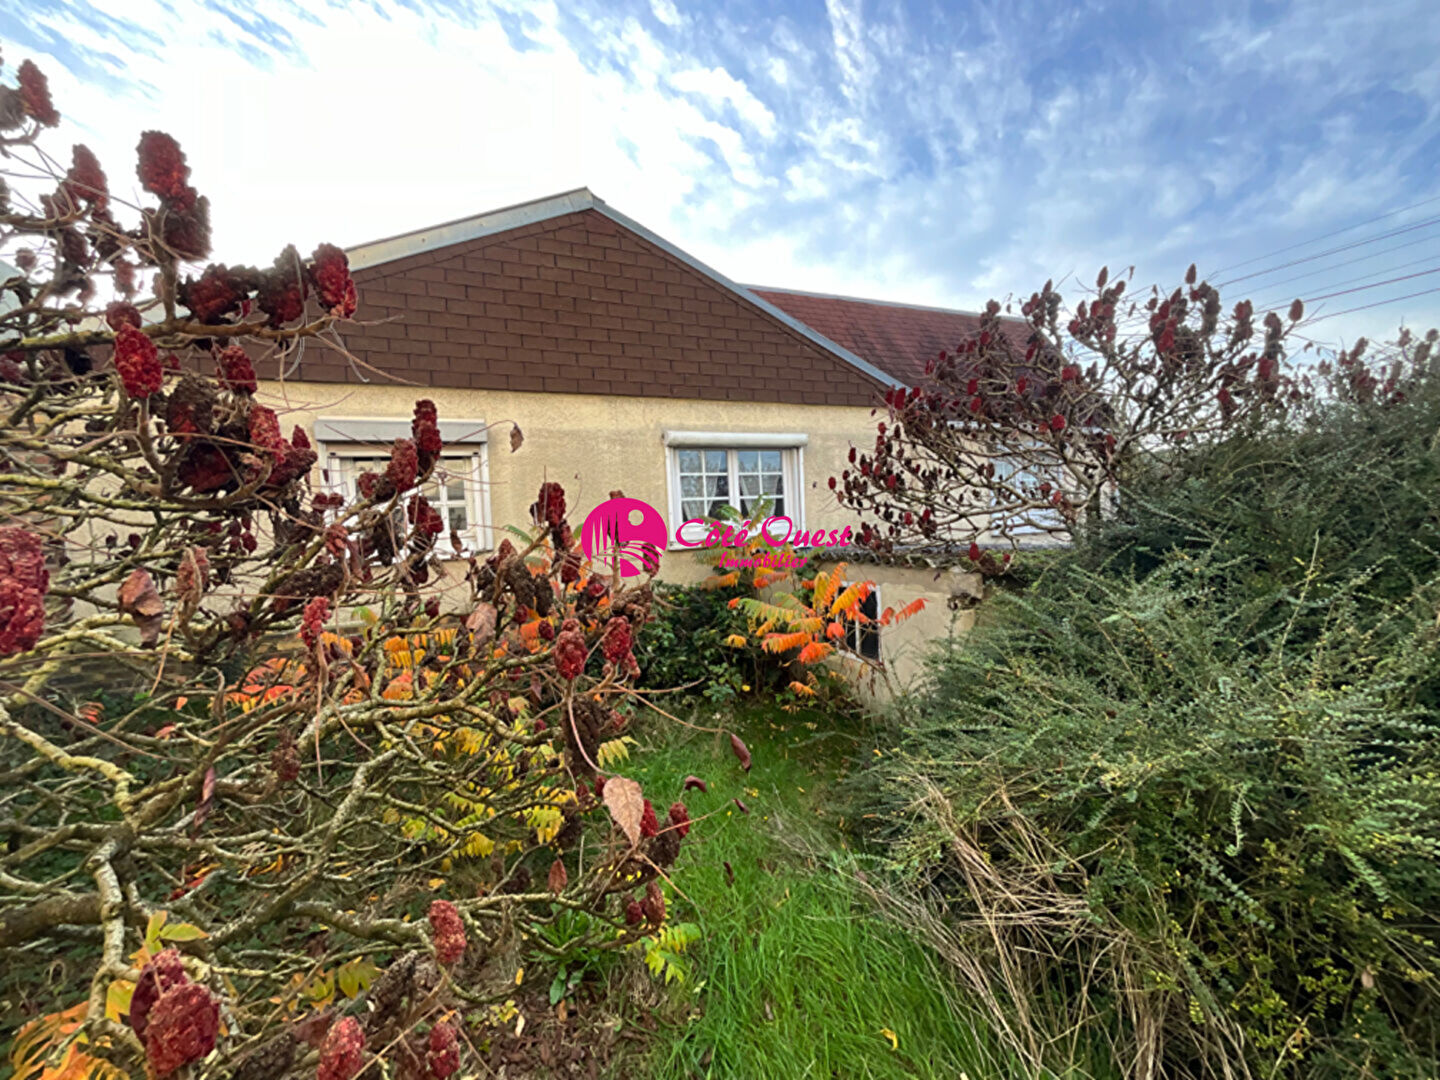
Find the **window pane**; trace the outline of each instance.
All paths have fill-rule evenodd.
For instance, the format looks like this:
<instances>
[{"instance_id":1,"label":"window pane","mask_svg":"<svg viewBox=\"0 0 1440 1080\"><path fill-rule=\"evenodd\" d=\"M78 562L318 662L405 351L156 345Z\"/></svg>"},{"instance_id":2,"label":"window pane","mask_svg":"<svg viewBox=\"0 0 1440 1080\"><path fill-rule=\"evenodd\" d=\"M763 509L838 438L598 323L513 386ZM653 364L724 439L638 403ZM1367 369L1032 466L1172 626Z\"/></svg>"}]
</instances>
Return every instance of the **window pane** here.
<instances>
[{"instance_id":1,"label":"window pane","mask_svg":"<svg viewBox=\"0 0 1440 1080\"><path fill-rule=\"evenodd\" d=\"M456 479L452 479L446 485L445 491L447 501L452 504L463 505L466 501L463 481Z\"/></svg>"},{"instance_id":2,"label":"window pane","mask_svg":"<svg viewBox=\"0 0 1440 1080\"><path fill-rule=\"evenodd\" d=\"M760 452L760 465L762 469L768 472L779 472L781 469L781 452L777 450L766 450Z\"/></svg>"},{"instance_id":3,"label":"window pane","mask_svg":"<svg viewBox=\"0 0 1440 1080\"><path fill-rule=\"evenodd\" d=\"M763 493L771 495L778 495L783 491L782 480L781 476L777 475L767 475L763 477Z\"/></svg>"},{"instance_id":4,"label":"window pane","mask_svg":"<svg viewBox=\"0 0 1440 1080\"><path fill-rule=\"evenodd\" d=\"M701 472L701 453L696 450L680 450L677 454L680 472L697 473Z\"/></svg>"},{"instance_id":5,"label":"window pane","mask_svg":"<svg viewBox=\"0 0 1440 1080\"><path fill-rule=\"evenodd\" d=\"M741 473L738 478L739 493L742 498L755 496L761 493L761 479L758 475Z\"/></svg>"},{"instance_id":6,"label":"window pane","mask_svg":"<svg viewBox=\"0 0 1440 1080\"><path fill-rule=\"evenodd\" d=\"M710 503L707 516L711 518L718 518L721 513L730 505L728 500L715 500Z\"/></svg>"},{"instance_id":7,"label":"window pane","mask_svg":"<svg viewBox=\"0 0 1440 1080\"><path fill-rule=\"evenodd\" d=\"M706 503L702 500L684 500L682 503L682 515L685 520L690 520L698 518L702 518L706 516Z\"/></svg>"},{"instance_id":8,"label":"window pane","mask_svg":"<svg viewBox=\"0 0 1440 1080\"><path fill-rule=\"evenodd\" d=\"M699 476L681 475L681 491L682 497L695 497L703 494L702 487L702 480Z\"/></svg>"},{"instance_id":9,"label":"window pane","mask_svg":"<svg viewBox=\"0 0 1440 1080\"><path fill-rule=\"evenodd\" d=\"M728 498L729 493L728 476L723 474L716 476L707 474L706 481L706 494L715 497Z\"/></svg>"},{"instance_id":10,"label":"window pane","mask_svg":"<svg viewBox=\"0 0 1440 1080\"><path fill-rule=\"evenodd\" d=\"M777 497L774 501L772 513L775 516L786 516L785 501L782 497Z\"/></svg>"},{"instance_id":11,"label":"window pane","mask_svg":"<svg viewBox=\"0 0 1440 1080\"><path fill-rule=\"evenodd\" d=\"M469 527L464 506L451 505L448 509L449 530L462 532Z\"/></svg>"},{"instance_id":12,"label":"window pane","mask_svg":"<svg viewBox=\"0 0 1440 1080\"><path fill-rule=\"evenodd\" d=\"M753 472L757 471L760 458L760 454L753 450L742 450L737 452L737 469L742 472Z\"/></svg>"},{"instance_id":13,"label":"window pane","mask_svg":"<svg viewBox=\"0 0 1440 1080\"><path fill-rule=\"evenodd\" d=\"M706 472L726 473L728 468L727 461L727 452L723 450L705 450L704 455Z\"/></svg>"}]
</instances>

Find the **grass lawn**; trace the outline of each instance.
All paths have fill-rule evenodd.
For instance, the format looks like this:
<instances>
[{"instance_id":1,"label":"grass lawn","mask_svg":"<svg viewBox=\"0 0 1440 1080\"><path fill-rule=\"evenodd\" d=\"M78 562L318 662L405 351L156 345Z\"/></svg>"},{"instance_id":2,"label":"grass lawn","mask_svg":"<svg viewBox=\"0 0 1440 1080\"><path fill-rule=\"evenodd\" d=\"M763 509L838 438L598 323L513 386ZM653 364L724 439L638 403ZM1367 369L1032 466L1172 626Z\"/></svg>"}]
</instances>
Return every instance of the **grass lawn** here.
<instances>
[{"instance_id":1,"label":"grass lawn","mask_svg":"<svg viewBox=\"0 0 1440 1080\"><path fill-rule=\"evenodd\" d=\"M956 1003L946 978L917 945L860 900L848 879L858 862L845 845L829 794L835 778L862 746L861 738L828 715L787 714L773 707L722 720L739 731L753 753L753 770L744 774L724 737L684 731L636 757L630 771L662 810L692 772L708 782L711 790L685 795L692 817L715 812L694 828L671 878L685 897L671 902L671 919L699 924L704 937L686 953L690 977L671 993L692 1005L675 1009L680 1019L659 1029L645 1062L652 1077L785 1080L789 1078L990 1078L1001 1073L982 1036ZM744 815L730 800L738 796L751 811Z\"/></svg>"}]
</instances>

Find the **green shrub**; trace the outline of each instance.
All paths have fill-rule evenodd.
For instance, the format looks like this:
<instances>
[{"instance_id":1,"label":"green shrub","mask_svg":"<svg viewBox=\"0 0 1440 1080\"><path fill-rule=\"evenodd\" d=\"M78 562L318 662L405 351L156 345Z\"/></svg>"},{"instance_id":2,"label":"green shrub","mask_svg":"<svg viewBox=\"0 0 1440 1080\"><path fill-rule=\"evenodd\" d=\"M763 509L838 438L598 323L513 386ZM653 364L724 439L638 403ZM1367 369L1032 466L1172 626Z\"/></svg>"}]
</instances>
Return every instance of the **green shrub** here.
<instances>
[{"instance_id":1,"label":"green shrub","mask_svg":"<svg viewBox=\"0 0 1440 1080\"><path fill-rule=\"evenodd\" d=\"M1042 987L1071 997L1072 1020L1115 1019L1137 1055L1159 1055L1165 1075L1222 1075L1219 1058L1242 1058L1265 1077L1327 1062L1334 1075L1406 1074L1404 1046L1433 1038L1440 904L1440 789L1433 712L1417 704L1415 690L1437 660L1433 626L1355 628L1352 593L1335 598L1312 649L1293 649L1282 631L1255 637L1255 626L1276 604L1294 612L1304 601L1304 581L1240 606L1225 598L1229 565L1218 558L1175 555L1141 581L1107 578L1075 568L1059 571L1042 594L1003 597L969 645L941 653L901 754L872 778L897 862L963 927L986 926L992 963L1009 974L1015 997ZM1374 642L1392 630L1402 639L1381 653Z\"/></svg>"},{"instance_id":2,"label":"green shrub","mask_svg":"<svg viewBox=\"0 0 1440 1080\"><path fill-rule=\"evenodd\" d=\"M899 745L858 781L864 821L882 838L907 885L896 907L963 973L1007 1041L1037 1072L1064 1066L1074 1032L1105 1033L1119 1065L1131 1076L1433 1077L1438 1074L1440 949L1440 619L1440 393L1432 376L1410 385L1403 407L1347 402L1314 408L1305 421L1157 460L1121 488L1118 511L1023 588L994 595L970 639L935 652L924 691L900 712Z\"/></svg>"},{"instance_id":3,"label":"green shrub","mask_svg":"<svg viewBox=\"0 0 1440 1080\"><path fill-rule=\"evenodd\" d=\"M743 620L726 606L733 596L749 594L743 589L709 589L698 586L659 585L651 622L635 649L644 688L667 689L692 686L685 696L702 697L717 703L733 700L753 686L759 663L758 649L727 646L725 638L743 629Z\"/></svg>"}]
</instances>

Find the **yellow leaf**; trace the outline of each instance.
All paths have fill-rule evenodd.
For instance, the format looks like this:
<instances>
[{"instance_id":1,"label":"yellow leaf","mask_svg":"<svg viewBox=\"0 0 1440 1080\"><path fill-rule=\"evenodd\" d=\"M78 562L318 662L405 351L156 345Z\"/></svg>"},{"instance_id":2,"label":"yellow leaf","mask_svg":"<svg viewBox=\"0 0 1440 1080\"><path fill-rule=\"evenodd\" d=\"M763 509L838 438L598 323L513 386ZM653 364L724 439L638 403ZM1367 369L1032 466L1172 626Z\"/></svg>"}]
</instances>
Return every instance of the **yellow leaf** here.
<instances>
[{"instance_id":1,"label":"yellow leaf","mask_svg":"<svg viewBox=\"0 0 1440 1080\"><path fill-rule=\"evenodd\" d=\"M888 1028L882 1028L879 1033L887 1039L890 1043L893 1051L898 1051L898 1037L894 1031Z\"/></svg>"},{"instance_id":2,"label":"yellow leaf","mask_svg":"<svg viewBox=\"0 0 1440 1080\"><path fill-rule=\"evenodd\" d=\"M522 984L524 976L524 968L522 967L517 969L515 976L514 982L516 986L520 986Z\"/></svg>"},{"instance_id":3,"label":"yellow leaf","mask_svg":"<svg viewBox=\"0 0 1440 1080\"><path fill-rule=\"evenodd\" d=\"M428 880L428 886L431 891L436 891L445 885L446 881L443 877L433 877Z\"/></svg>"},{"instance_id":4,"label":"yellow leaf","mask_svg":"<svg viewBox=\"0 0 1440 1080\"><path fill-rule=\"evenodd\" d=\"M744 635L738 634L731 634L725 638L725 644L730 647L739 648L743 647L748 643L748 639Z\"/></svg>"}]
</instances>

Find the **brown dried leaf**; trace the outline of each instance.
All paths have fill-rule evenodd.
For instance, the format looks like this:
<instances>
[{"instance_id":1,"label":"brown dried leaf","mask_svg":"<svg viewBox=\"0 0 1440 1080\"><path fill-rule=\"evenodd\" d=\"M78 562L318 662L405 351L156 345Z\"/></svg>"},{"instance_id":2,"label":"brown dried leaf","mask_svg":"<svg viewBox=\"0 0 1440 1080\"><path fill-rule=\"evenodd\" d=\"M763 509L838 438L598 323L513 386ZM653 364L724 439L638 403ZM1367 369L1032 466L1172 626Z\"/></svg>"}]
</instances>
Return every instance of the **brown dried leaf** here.
<instances>
[{"instance_id":1,"label":"brown dried leaf","mask_svg":"<svg viewBox=\"0 0 1440 1080\"><path fill-rule=\"evenodd\" d=\"M747 814L750 812L747 806L737 797L732 800L734 804L743 814Z\"/></svg>"},{"instance_id":2,"label":"brown dried leaf","mask_svg":"<svg viewBox=\"0 0 1440 1080\"><path fill-rule=\"evenodd\" d=\"M118 597L120 611L133 617L141 632L142 644L148 647L156 643L163 623L164 605L149 572L141 568L136 568L121 586Z\"/></svg>"},{"instance_id":3,"label":"brown dried leaf","mask_svg":"<svg viewBox=\"0 0 1440 1080\"><path fill-rule=\"evenodd\" d=\"M708 787L705 781L694 775L688 775L683 782L683 790L688 791L688 790L697 789L704 793L708 793Z\"/></svg>"},{"instance_id":4,"label":"brown dried leaf","mask_svg":"<svg viewBox=\"0 0 1440 1080\"><path fill-rule=\"evenodd\" d=\"M732 750L742 766L743 769L748 772L751 768L752 761L750 752L743 741L736 735L732 733L730 737Z\"/></svg>"},{"instance_id":5,"label":"brown dried leaf","mask_svg":"<svg viewBox=\"0 0 1440 1080\"><path fill-rule=\"evenodd\" d=\"M512 424L512 429L510 435L510 448L512 453L518 451L523 444L524 440L524 436L518 424Z\"/></svg>"},{"instance_id":6,"label":"brown dried leaf","mask_svg":"<svg viewBox=\"0 0 1440 1080\"><path fill-rule=\"evenodd\" d=\"M606 779L603 794L603 800L614 821L626 836L632 847L638 846L641 838L641 822L644 811L644 800L641 785L633 780L619 776Z\"/></svg>"},{"instance_id":7,"label":"brown dried leaf","mask_svg":"<svg viewBox=\"0 0 1440 1080\"><path fill-rule=\"evenodd\" d=\"M564 891L568 883L568 875L564 864L559 858L552 863L548 876L548 885L551 892L558 895Z\"/></svg>"},{"instance_id":8,"label":"brown dried leaf","mask_svg":"<svg viewBox=\"0 0 1440 1080\"><path fill-rule=\"evenodd\" d=\"M733 887L735 879L734 871L731 865L728 861L723 861L723 867L726 875L727 885Z\"/></svg>"},{"instance_id":9,"label":"brown dried leaf","mask_svg":"<svg viewBox=\"0 0 1440 1080\"><path fill-rule=\"evenodd\" d=\"M494 636L498 617L497 609L492 604L482 601L466 619L466 627L474 634L477 644L485 644Z\"/></svg>"},{"instance_id":10,"label":"brown dried leaf","mask_svg":"<svg viewBox=\"0 0 1440 1080\"><path fill-rule=\"evenodd\" d=\"M216 778L215 768L210 766L203 777L201 796L195 811L192 826L192 833L197 832L209 815L213 806L213 800Z\"/></svg>"}]
</instances>

